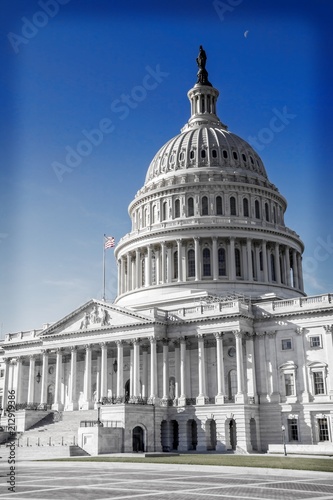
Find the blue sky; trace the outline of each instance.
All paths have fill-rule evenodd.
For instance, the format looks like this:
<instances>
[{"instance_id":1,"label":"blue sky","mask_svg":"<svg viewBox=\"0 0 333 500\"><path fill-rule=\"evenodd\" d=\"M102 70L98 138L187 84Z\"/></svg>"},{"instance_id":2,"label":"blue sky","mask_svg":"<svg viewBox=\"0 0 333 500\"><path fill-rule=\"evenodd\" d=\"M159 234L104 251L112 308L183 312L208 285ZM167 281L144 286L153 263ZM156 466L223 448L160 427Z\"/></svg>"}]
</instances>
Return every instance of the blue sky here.
<instances>
[{"instance_id":1,"label":"blue sky","mask_svg":"<svg viewBox=\"0 0 333 500\"><path fill-rule=\"evenodd\" d=\"M332 163L330 148L332 140L332 36L333 4L328 0L305 1L229 0L218 1L188 0L111 2L100 0L3 0L0 27L1 88L0 249L0 319L1 333L42 327L42 323L55 321L91 298L102 298L102 241L104 233L115 236L116 242L131 229L127 208L138 189L142 187L149 164L157 150L170 138L177 134L189 118L190 108L186 94L196 81L198 47L202 43L208 55L207 67L210 80L219 91L218 115L231 131L248 140L255 140L270 179L289 202L285 222L300 235L305 244L304 262L306 292L310 295L333 292ZM116 267L111 249L107 254L107 295L110 300L116 296ZM279 113L284 116L284 125L278 133L270 130L271 119ZM88 151L82 144L88 134L95 142ZM66 158L68 151L81 150L82 156ZM149 88L144 95L137 89L149 80ZM134 92L135 99L119 105ZM92 135L98 127L104 132Z\"/></svg>"}]
</instances>

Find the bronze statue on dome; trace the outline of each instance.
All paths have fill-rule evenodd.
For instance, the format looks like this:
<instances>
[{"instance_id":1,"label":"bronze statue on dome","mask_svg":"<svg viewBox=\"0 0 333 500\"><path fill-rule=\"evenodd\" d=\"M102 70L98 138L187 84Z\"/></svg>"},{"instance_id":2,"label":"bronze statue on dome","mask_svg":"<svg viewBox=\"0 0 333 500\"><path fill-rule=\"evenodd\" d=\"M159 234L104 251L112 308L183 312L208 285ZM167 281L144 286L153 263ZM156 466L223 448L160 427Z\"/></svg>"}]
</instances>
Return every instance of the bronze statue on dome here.
<instances>
[{"instance_id":1,"label":"bronze statue on dome","mask_svg":"<svg viewBox=\"0 0 333 500\"><path fill-rule=\"evenodd\" d=\"M206 64L207 58L206 53L202 46L203 45L200 45L198 57L196 59L197 64L199 69L197 74L198 80L197 79L197 84L212 86L210 82L208 80L208 73L206 69Z\"/></svg>"}]
</instances>

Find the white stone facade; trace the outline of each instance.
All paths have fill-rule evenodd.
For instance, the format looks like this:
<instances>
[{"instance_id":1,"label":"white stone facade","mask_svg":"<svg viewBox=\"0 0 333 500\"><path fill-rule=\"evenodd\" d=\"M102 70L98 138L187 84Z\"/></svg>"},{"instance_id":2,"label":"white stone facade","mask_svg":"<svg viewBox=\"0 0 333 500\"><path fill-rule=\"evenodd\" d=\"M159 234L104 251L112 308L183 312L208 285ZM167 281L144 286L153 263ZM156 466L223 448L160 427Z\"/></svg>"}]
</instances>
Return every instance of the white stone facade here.
<instances>
[{"instance_id":1,"label":"white stone facade","mask_svg":"<svg viewBox=\"0 0 333 500\"><path fill-rule=\"evenodd\" d=\"M268 178L261 160L249 144L228 130L216 115L217 89L198 83L188 93L191 104L191 116L187 125L156 154L148 169L145 184L129 207L133 230L118 243L115 251L119 272L118 296L114 304L92 300L58 322L39 331L7 334L4 344L3 408L6 409L6 393L14 389L18 408L47 407L60 411L78 411L92 408L103 400L102 419L119 423L124 429L122 451L198 450L203 451L241 448L246 451L267 451L269 446L282 443L282 425L287 443L302 445L322 444L333 451L333 294L305 297L302 273L303 244L298 235L284 224L285 200Z\"/></svg>"}]
</instances>

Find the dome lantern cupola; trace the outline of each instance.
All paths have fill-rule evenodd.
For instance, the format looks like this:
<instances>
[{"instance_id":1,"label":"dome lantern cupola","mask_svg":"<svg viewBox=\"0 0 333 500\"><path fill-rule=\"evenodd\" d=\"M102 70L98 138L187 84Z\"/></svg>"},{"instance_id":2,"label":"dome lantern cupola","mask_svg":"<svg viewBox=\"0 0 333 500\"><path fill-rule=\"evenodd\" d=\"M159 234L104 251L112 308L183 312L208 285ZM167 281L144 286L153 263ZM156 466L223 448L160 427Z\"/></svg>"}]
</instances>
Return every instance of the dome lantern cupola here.
<instances>
[{"instance_id":1,"label":"dome lantern cupola","mask_svg":"<svg viewBox=\"0 0 333 500\"><path fill-rule=\"evenodd\" d=\"M227 126L221 123L216 113L216 105L219 94L218 90L212 86L208 79L208 73L206 69L206 63L207 57L204 49L200 46L199 54L196 60L198 65L197 82L193 88L187 94L191 104L191 116L188 122L181 131L184 132L196 126L204 125L217 126L227 131Z\"/></svg>"}]
</instances>

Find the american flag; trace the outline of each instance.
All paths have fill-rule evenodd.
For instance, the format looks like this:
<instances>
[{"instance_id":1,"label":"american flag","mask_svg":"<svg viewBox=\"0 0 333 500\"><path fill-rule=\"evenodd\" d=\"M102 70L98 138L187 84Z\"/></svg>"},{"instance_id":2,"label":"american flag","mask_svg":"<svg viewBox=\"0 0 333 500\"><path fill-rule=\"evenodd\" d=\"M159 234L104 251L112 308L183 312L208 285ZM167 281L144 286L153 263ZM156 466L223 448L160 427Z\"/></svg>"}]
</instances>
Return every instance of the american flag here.
<instances>
[{"instance_id":1,"label":"american flag","mask_svg":"<svg viewBox=\"0 0 333 500\"><path fill-rule=\"evenodd\" d=\"M112 236L104 236L104 249L106 249L113 248L115 245L115 238Z\"/></svg>"}]
</instances>

